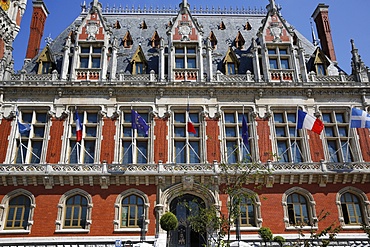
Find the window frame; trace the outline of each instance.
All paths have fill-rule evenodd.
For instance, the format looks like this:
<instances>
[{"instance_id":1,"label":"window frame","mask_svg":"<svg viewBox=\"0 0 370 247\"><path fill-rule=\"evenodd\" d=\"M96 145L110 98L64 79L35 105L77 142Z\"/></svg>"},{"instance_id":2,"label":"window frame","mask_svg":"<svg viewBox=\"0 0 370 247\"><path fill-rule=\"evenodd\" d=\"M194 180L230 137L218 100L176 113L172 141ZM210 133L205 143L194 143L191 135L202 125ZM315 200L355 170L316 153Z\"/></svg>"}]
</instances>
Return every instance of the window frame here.
<instances>
[{"instance_id":1,"label":"window frame","mask_svg":"<svg viewBox=\"0 0 370 247\"><path fill-rule=\"evenodd\" d=\"M179 110L176 109L172 114L171 120L172 150L172 162L179 164L195 164L204 163L206 156L203 151L204 150L203 123L202 116L199 112L194 110L189 112L184 110L179 109ZM187 121L189 114L197 134L190 133L188 132ZM178 116L180 119L180 115L184 115L183 122L175 120ZM197 143L198 153L194 154L195 150L193 146ZM192 159L199 159L199 162L192 162L191 163ZM181 159L180 153L183 157ZM181 163L177 161L180 159ZM189 145L186 144L189 143Z\"/></svg>"},{"instance_id":2,"label":"window frame","mask_svg":"<svg viewBox=\"0 0 370 247\"><path fill-rule=\"evenodd\" d=\"M311 193L305 189L298 187L293 187L283 193L282 198L282 203L284 215L284 221L286 230L292 230L296 231L297 229L297 225L291 225L290 222L289 216L288 201L288 197L293 194L298 194L303 196L306 200L307 204L307 208L309 221L311 225L306 225L300 226L299 225L300 229L305 230L318 229L318 220L316 212L316 203Z\"/></svg>"},{"instance_id":3,"label":"window frame","mask_svg":"<svg viewBox=\"0 0 370 247\"><path fill-rule=\"evenodd\" d=\"M70 112L68 128L68 138L66 138L66 150L65 154L66 156L64 160L66 164L96 164L100 163L100 149L102 134L102 118L99 110L95 109L78 109L79 116L82 126L82 140L80 141L80 145L77 150L76 142L77 144L76 135L76 123L75 110L71 110ZM94 149L93 154L89 151L92 146ZM90 120L92 119L96 119L96 122ZM89 145L94 142L93 146ZM72 157L72 155L76 155L76 157ZM79 152L77 157L77 151Z\"/></svg>"},{"instance_id":4,"label":"window frame","mask_svg":"<svg viewBox=\"0 0 370 247\"><path fill-rule=\"evenodd\" d=\"M256 154L253 154L254 149L252 145L254 145L253 141L252 123L251 118L248 110L244 111L244 116L246 117L248 129L249 138L249 148L248 152L244 149L243 145L242 132L242 125L243 109L230 109L224 108L222 115L222 140L223 138L222 147L222 158L223 162L232 164L241 163L248 163L256 159ZM231 143L234 142L235 150L234 148L230 154L229 150L229 144L227 143ZM232 116L234 121L230 122L227 120L227 116ZM235 135L232 136L228 134L228 130L232 130ZM235 162L230 163L231 155L233 155Z\"/></svg>"},{"instance_id":5,"label":"window frame","mask_svg":"<svg viewBox=\"0 0 370 247\"><path fill-rule=\"evenodd\" d=\"M152 146L151 129L150 110L142 110L138 109L137 112L146 122L149 126L148 136L146 138L141 132L136 129L132 129L131 114L131 110L127 109L121 109L121 115L119 123L120 128L119 129L119 137L120 135L119 144L119 164L148 164L153 163ZM146 162L142 162L138 163L138 161L143 154L140 153L143 151L136 148L134 151L133 147L139 147L139 143L146 143ZM126 155L129 155L130 162L123 163ZM125 143L129 143L130 149L126 151ZM125 136L126 132L129 128L130 134L129 136ZM129 151L131 153L125 153Z\"/></svg>"},{"instance_id":6,"label":"window frame","mask_svg":"<svg viewBox=\"0 0 370 247\"><path fill-rule=\"evenodd\" d=\"M293 163L310 162L311 160L310 148L308 147L308 143L306 130L302 129L297 129L297 110L291 110L287 109L287 110L274 109L271 119L271 132L273 136L272 140L273 142L274 153L276 153L274 160L279 163ZM286 144L285 151L280 154L280 144ZM278 120L277 116L282 115L281 121L276 121ZM294 121L289 120L294 116ZM293 148L294 143L298 145ZM296 162L297 154L299 158ZM291 133L293 129L294 133Z\"/></svg>"},{"instance_id":7,"label":"window frame","mask_svg":"<svg viewBox=\"0 0 370 247\"><path fill-rule=\"evenodd\" d=\"M360 224L346 224L345 222L345 218L343 213L342 206L341 198L344 194L349 193L356 196L359 200L360 208L362 214L363 224L367 225L368 227L370 224L370 213L369 215L370 209L370 202L366 194L361 190L351 186L347 186L349 187L342 188L336 195L336 203L338 210L338 216L340 224L343 229L362 229L362 225Z\"/></svg>"},{"instance_id":8,"label":"window frame","mask_svg":"<svg viewBox=\"0 0 370 247\"><path fill-rule=\"evenodd\" d=\"M79 57L78 68L81 69L100 69L102 68L103 50L103 43L98 42L100 43L83 43L79 44L80 48L79 50L79 54L78 59ZM99 58L99 65L98 67L94 65L94 61ZM83 61L81 60L86 60L87 64L83 67L81 62ZM100 49L100 52L95 52L97 48ZM88 49L87 53L82 49Z\"/></svg>"},{"instance_id":9,"label":"window frame","mask_svg":"<svg viewBox=\"0 0 370 247\"><path fill-rule=\"evenodd\" d=\"M1 202L0 207L0 235L3 234L19 234L30 233L34 222L33 219L34 215L34 211L36 207L36 201L34 195L30 192L24 189L17 189L10 192L4 196ZM10 201L19 196L23 196L27 197L30 201L30 204L28 216L25 229L21 229L7 228L6 226L6 222L8 218L9 208L9 203Z\"/></svg>"},{"instance_id":10,"label":"window frame","mask_svg":"<svg viewBox=\"0 0 370 247\"><path fill-rule=\"evenodd\" d=\"M68 191L64 194L61 197L58 204L58 209L57 218L55 223L56 227L55 231L56 233L61 232L68 232L87 233L91 230L90 229L92 222L92 207L93 209L92 197L90 194L85 191L81 189L74 189L69 191ZM86 216L85 218L86 220L86 224L84 228L78 227L66 227L65 225L66 209L67 208L66 203L68 199L77 195L79 195L87 200Z\"/></svg>"},{"instance_id":11,"label":"window frame","mask_svg":"<svg viewBox=\"0 0 370 247\"><path fill-rule=\"evenodd\" d=\"M349 114L347 110L341 109L329 109L331 110L322 109L321 112L322 120L324 124L324 128L323 143L325 159L330 163L348 163L362 161L362 157L359 148L360 146L358 142L355 137L356 135L356 129L350 128L349 118ZM346 161L347 153L347 141L349 141L348 152L350 160ZM343 120L342 122L337 120L337 113L342 116ZM327 117L331 118L329 123ZM330 144L334 144L334 150L332 150L333 145ZM346 135L343 134L345 130Z\"/></svg>"},{"instance_id":12,"label":"window frame","mask_svg":"<svg viewBox=\"0 0 370 247\"><path fill-rule=\"evenodd\" d=\"M271 47L273 46L268 46L267 49L267 53L269 68L271 70L292 70L292 64L290 51L288 46L277 46ZM276 61L276 68L271 68L271 61ZM288 68L283 68L283 64L282 61L287 61ZM284 50L285 52L285 53L283 52Z\"/></svg>"},{"instance_id":13,"label":"window frame","mask_svg":"<svg viewBox=\"0 0 370 247\"><path fill-rule=\"evenodd\" d=\"M113 224L114 222L114 232L140 232L143 230L146 232L148 231L149 219L149 210L150 206L149 199L147 195L141 191L136 189L129 189L125 191L124 191L117 196L114 206L114 210L115 214ZM121 227L122 205L122 200L127 197L131 196L134 195L142 199L143 200L144 214L144 229L143 229L139 226L140 227Z\"/></svg>"},{"instance_id":14,"label":"window frame","mask_svg":"<svg viewBox=\"0 0 370 247\"><path fill-rule=\"evenodd\" d=\"M12 152L10 154L10 163L15 164L22 164L24 159L24 164L40 164L45 163L47 150L49 132L50 124L50 117L46 109L40 109L32 110L24 109L18 112L18 121L23 124L24 123L32 125L30 130L24 133L20 133L18 129L18 125L15 124L16 131L16 135L13 141L14 141ZM45 117L40 123L38 116ZM39 136L40 132L39 131L41 127L43 130L42 136ZM25 147L19 144L20 138ZM39 152L35 151L35 148L39 148ZM26 119L27 114L31 118ZM22 157L21 152L23 152L23 160ZM38 147L37 145L41 145Z\"/></svg>"}]
</instances>

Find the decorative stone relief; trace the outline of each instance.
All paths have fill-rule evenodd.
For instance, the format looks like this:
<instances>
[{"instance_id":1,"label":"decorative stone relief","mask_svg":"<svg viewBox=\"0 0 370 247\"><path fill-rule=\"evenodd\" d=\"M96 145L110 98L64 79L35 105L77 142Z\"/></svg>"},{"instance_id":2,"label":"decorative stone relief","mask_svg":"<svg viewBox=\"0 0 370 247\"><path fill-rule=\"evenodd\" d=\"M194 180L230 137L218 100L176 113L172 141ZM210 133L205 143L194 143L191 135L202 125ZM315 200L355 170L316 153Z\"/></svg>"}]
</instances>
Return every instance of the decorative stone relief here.
<instances>
[{"instance_id":1,"label":"decorative stone relief","mask_svg":"<svg viewBox=\"0 0 370 247\"><path fill-rule=\"evenodd\" d=\"M86 32L88 35L87 40L94 40L97 38L95 37L99 30L99 27L98 22L94 21L89 21L86 25Z\"/></svg>"}]
</instances>

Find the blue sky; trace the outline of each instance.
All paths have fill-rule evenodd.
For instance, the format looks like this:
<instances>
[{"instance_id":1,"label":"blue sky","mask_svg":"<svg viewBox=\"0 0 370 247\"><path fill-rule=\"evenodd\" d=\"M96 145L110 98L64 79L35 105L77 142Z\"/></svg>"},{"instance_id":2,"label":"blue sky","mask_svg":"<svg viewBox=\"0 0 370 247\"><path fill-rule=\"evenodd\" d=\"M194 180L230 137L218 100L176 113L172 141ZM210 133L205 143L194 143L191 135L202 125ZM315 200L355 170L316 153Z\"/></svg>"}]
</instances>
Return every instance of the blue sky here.
<instances>
[{"instance_id":1,"label":"blue sky","mask_svg":"<svg viewBox=\"0 0 370 247\"><path fill-rule=\"evenodd\" d=\"M357 47L362 58L366 65L370 66L370 52L367 51L370 44L370 29L368 23L368 11L370 8L370 0L275 0L282 8L281 12L284 18L300 32L310 40L311 35L310 18L319 2L329 5L329 15L332 32L335 51L339 66L348 73L351 73L351 48L350 39L354 39ZM72 22L79 14L81 10L80 5L83 0L44 0L45 3L50 13L46 21L44 36L41 47L45 46L45 38L49 36L53 39ZM32 0L28 0L28 7L21 23L21 30L15 41L14 46L15 70L20 70L26 53L26 49L28 41L30 21L32 12ZM231 1L211 0L187 0L191 7L210 7L233 8L252 7L265 8L269 1L267 0L235 0ZM164 0L160 1L148 0L100 0L104 7L108 4L109 6L138 7L150 6L157 7L176 7L182 0ZM91 0L86 0L87 5Z\"/></svg>"}]
</instances>

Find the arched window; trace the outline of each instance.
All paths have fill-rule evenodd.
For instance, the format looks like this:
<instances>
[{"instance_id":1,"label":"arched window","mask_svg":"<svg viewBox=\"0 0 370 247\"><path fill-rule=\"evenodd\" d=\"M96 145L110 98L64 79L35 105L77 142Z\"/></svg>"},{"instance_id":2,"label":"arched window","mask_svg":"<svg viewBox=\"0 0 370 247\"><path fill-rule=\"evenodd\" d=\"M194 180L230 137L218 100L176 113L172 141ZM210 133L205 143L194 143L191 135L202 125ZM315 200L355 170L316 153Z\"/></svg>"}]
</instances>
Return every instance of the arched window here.
<instances>
[{"instance_id":1,"label":"arched window","mask_svg":"<svg viewBox=\"0 0 370 247\"><path fill-rule=\"evenodd\" d=\"M297 193L292 193L294 194L289 195L287 199L287 206L288 210L289 224L292 225L311 225L311 223L309 217L308 207L306 198L302 195Z\"/></svg>"},{"instance_id":2,"label":"arched window","mask_svg":"<svg viewBox=\"0 0 370 247\"><path fill-rule=\"evenodd\" d=\"M122 199L121 206L121 216L120 227L141 227L142 225L142 220L144 216L144 202L142 198L136 195L129 195Z\"/></svg>"},{"instance_id":3,"label":"arched window","mask_svg":"<svg viewBox=\"0 0 370 247\"><path fill-rule=\"evenodd\" d=\"M86 198L78 194L68 198L66 202L65 210L64 227L67 228L80 228L84 229L86 226L87 206L88 208L87 200Z\"/></svg>"},{"instance_id":4,"label":"arched window","mask_svg":"<svg viewBox=\"0 0 370 247\"><path fill-rule=\"evenodd\" d=\"M284 220L286 228L290 228L295 229L296 225L304 229L306 228L309 229L312 227L317 228L317 218L314 198L310 192L302 188L297 187L293 187L284 193L282 199L282 203L284 211Z\"/></svg>"},{"instance_id":5,"label":"arched window","mask_svg":"<svg viewBox=\"0 0 370 247\"><path fill-rule=\"evenodd\" d=\"M250 198L247 198L243 197L240 203L240 213L239 218L240 226L250 226L255 227L257 226L256 221L256 216L255 207Z\"/></svg>"},{"instance_id":6,"label":"arched window","mask_svg":"<svg viewBox=\"0 0 370 247\"><path fill-rule=\"evenodd\" d=\"M114 228L115 232L126 231L131 231L136 232L143 231L147 231L147 227L149 223L148 218L149 199L144 193L138 190L134 189L130 189L122 193L117 197L115 205L115 213Z\"/></svg>"},{"instance_id":7,"label":"arched window","mask_svg":"<svg viewBox=\"0 0 370 247\"><path fill-rule=\"evenodd\" d=\"M235 227L240 227L240 230L254 230L262 226L261 209L260 210L261 204L257 195L252 191L245 189L239 192L240 198L235 198L233 202L235 204L239 204L239 214L236 218Z\"/></svg>"},{"instance_id":8,"label":"arched window","mask_svg":"<svg viewBox=\"0 0 370 247\"><path fill-rule=\"evenodd\" d=\"M5 195L0 205L0 218L3 222L0 221L0 231L4 231L14 233L18 233L29 232L33 223L33 217L35 205L35 199L33 195L29 192L23 189L19 189L11 192Z\"/></svg>"},{"instance_id":9,"label":"arched window","mask_svg":"<svg viewBox=\"0 0 370 247\"><path fill-rule=\"evenodd\" d=\"M80 189L74 189L64 194L61 198L58 205L58 214L56 222L56 232L89 232L91 223L92 197L88 193Z\"/></svg>"},{"instance_id":10,"label":"arched window","mask_svg":"<svg viewBox=\"0 0 370 247\"><path fill-rule=\"evenodd\" d=\"M346 187L339 191L337 195L337 203L339 215L339 220L342 226L346 228L350 228L352 227L356 228L360 228L362 224L369 225L369 207L370 203L367 198L366 194L360 190L356 188L350 187Z\"/></svg>"}]
</instances>

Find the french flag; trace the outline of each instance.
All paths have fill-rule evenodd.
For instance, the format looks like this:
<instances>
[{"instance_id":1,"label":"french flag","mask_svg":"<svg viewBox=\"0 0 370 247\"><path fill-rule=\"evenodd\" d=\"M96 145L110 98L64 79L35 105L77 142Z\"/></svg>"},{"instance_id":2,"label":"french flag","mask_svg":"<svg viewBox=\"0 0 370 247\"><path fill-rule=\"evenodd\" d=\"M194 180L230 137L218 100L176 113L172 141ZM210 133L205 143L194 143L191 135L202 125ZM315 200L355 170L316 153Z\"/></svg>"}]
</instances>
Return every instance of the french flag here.
<instances>
[{"instance_id":1,"label":"french flag","mask_svg":"<svg viewBox=\"0 0 370 247\"><path fill-rule=\"evenodd\" d=\"M298 116L297 129L301 129L304 128L312 131L320 135L324 127L324 126L323 122L319 119L313 116L312 116L301 110L298 110Z\"/></svg>"},{"instance_id":2,"label":"french flag","mask_svg":"<svg viewBox=\"0 0 370 247\"><path fill-rule=\"evenodd\" d=\"M188 120L187 126L188 128L188 132L195 134L196 134L196 130L194 126L190 117L189 115Z\"/></svg>"},{"instance_id":3,"label":"french flag","mask_svg":"<svg viewBox=\"0 0 370 247\"><path fill-rule=\"evenodd\" d=\"M79 117L77 109L76 109L75 113L76 117L76 141L79 142L82 140L82 124Z\"/></svg>"}]
</instances>

